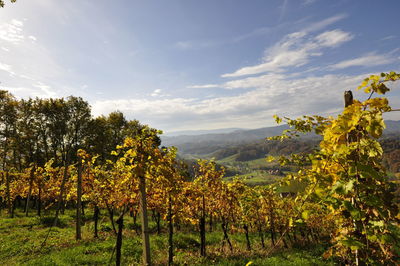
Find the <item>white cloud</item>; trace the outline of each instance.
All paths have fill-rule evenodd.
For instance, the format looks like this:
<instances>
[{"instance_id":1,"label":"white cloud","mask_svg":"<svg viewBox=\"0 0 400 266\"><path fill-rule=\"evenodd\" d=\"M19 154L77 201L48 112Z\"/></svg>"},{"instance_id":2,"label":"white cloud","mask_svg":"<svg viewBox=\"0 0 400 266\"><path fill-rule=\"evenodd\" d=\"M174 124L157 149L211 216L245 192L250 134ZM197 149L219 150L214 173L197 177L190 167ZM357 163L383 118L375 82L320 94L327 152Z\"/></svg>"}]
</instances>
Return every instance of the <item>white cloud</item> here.
<instances>
[{"instance_id":1,"label":"white cloud","mask_svg":"<svg viewBox=\"0 0 400 266\"><path fill-rule=\"evenodd\" d=\"M11 21L1 24L0 25L0 40L10 43L14 44L18 44L20 42L25 38L23 34L22 35L23 27L23 22L15 19L12 19Z\"/></svg>"},{"instance_id":2,"label":"white cloud","mask_svg":"<svg viewBox=\"0 0 400 266\"><path fill-rule=\"evenodd\" d=\"M23 26L23 22L19 20L15 19L12 19L11 21L11 25L12 24L18 27L22 27Z\"/></svg>"},{"instance_id":3,"label":"white cloud","mask_svg":"<svg viewBox=\"0 0 400 266\"><path fill-rule=\"evenodd\" d=\"M152 97L156 97L160 95L161 93L161 89L157 89L153 91L151 95Z\"/></svg>"},{"instance_id":4,"label":"white cloud","mask_svg":"<svg viewBox=\"0 0 400 266\"><path fill-rule=\"evenodd\" d=\"M42 91L41 96L45 98L57 97L57 93L53 90L52 90L51 86L44 84L40 82L39 82L35 84L34 83L33 87L38 88Z\"/></svg>"},{"instance_id":5,"label":"white cloud","mask_svg":"<svg viewBox=\"0 0 400 266\"><path fill-rule=\"evenodd\" d=\"M53 98L58 96L55 92L51 90L50 86L49 86L42 84L36 84L36 85L28 87L7 87L7 90L11 92L12 94L18 98L26 98L27 96L31 97L48 98Z\"/></svg>"},{"instance_id":6,"label":"white cloud","mask_svg":"<svg viewBox=\"0 0 400 266\"><path fill-rule=\"evenodd\" d=\"M253 77L249 77L247 78L230 81L227 82L219 86L226 89L230 89L251 88L260 88L265 87L268 83L271 88L275 86L279 87L279 83L278 85L277 82L283 80L285 76L278 74L266 74L261 76Z\"/></svg>"},{"instance_id":7,"label":"white cloud","mask_svg":"<svg viewBox=\"0 0 400 266\"><path fill-rule=\"evenodd\" d=\"M380 40L380 41L384 41L391 40L397 37L394 35L390 35L385 37L381 39Z\"/></svg>"},{"instance_id":8,"label":"white cloud","mask_svg":"<svg viewBox=\"0 0 400 266\"><path fill-rule=\"evenodd\" d=\"M372 66L383 65L391 63L395 61L396 59L388 55L378 55L374 53L372 53L359 57L343 61L342 61L331 66L330 67L330 68L335 69L342 69L354 66L358 66L367 67Z\"/></svg>"},{"instance_id":9,"label":"white cloud","mask_svg":"<svg viewBox=\"0 0 400 266\"><path fill-rule=\"evenodd\" d=\"M339 46L339 45L352 39L353 37L350 33L341 31L342 30L331 30L333 31L328 31L323 33L319 35L315 38L320 44L321 45L327 47L334 47Z\"/></svg>"},{"instance_id":10,"label":"white cloud","mask_svg":"<svg viewBox=\"0 0 400 266\"><path fill-rule=\"evenodd\" d=\"M160 89L156 89L149 95L152 97L167 97L171 95L161 92L164 90Z\"/></svg>"},{"instance_id":11,"label":"white cloud","mask_svg":"<svg viewBox=\"0 0 400 266\"><path fill-rule=\"evenodd\" d=\"M345 14L340 14L333 16L317 22L311 24L302 31L309 32L314 32L322 29L343 19L347 17L347 15Z\"/></svg>"},{"instance_id":12,"label":"white cloud","mask_svg":"<svg viewBox=\"0 0 400 266\"><path fill-rule=\"evenodd\" d=\"M13 72L11 66L7 64L1 63L0 61L0 70L4 71L8 73L13 76L15 75L15 72Z\"/></svg>"},{"instance_id":13,"label":"white cloud","mask_svg":"<svg viewBox=\"0 0 400 266\"><path fill-rule=\"evenodd\" d=\"M303 5L310 5L316 2L318 0L304 0Z\"/></svg>"},{"instance_id":14,"label":"white cloud","mask_svg":"<svg viewBox=\"0 0 400 266\"><path fill-rule=\"evenodd\" d=\"M203 85L193 85L187 86L187 88L192 89L199 89L214 88L219 87L219 85L217 84L207 84Z\"/></svg>"},{"instance_id":15,"label":"white cloud","mask_svg":"<svg viewBox=\"0 0 400 266\"><path fill-rule=\"evenodd\" d=\"M339 45L352 39L353 37L350 33L335 29L337 30L327 31L314 37L308 37L308 34L304 31L292 33L287 35L279 42L265 51L265 55L263 59L263 63L252 66L244 67L232 73L222 75L222 77L239 77L241 76L258 74L266 72L281 72L290 67L297 67L305 65L309 62L311 57L320 56L323 48L334 47L339 46Z\"/></svg>"},{"instance_id":16,"label":"white cloud","mask_svg":"<svg viewBox=\"0 0 400 266\"><path fill-rule=\"evenodd\" d=\"M194 99L175 98L173 99L152 100L144 99L126 99L112 100L96 101L93 105L93 114L98 115L102 114L106 114L113 111L118 110L125 112L128 114L145 114L153 116L162 115L170 115L180 111L190 111L191 108L189 102L190 104Z\"/></svg>"},{"instance_id":17,"label":"white cloud","mask_svg":"<svg viewBox=\"0 0 400 266\"><path fill-rule=\"evenodd\" d=\"M5 71L8 75L1 75L2 88L8 90L13 93L18 97L56 97L61 95L57 94L52 88L57 80L66 73L54 59L49 50L42 43L38 42L36 37L25 29L24 21L14 19L3 22L0 22L0 56L1 60L0 65L0 74Z\"/></svg>"},{"instance_id":18,"label":"white cloud","mask_svg":"<svg viewBox=\"0 0 400 266\"><path fill-rule=\"evenodd\" d=\"M117 110L124 112L129 118L133 118L161 129L172 130L215 128L227 126L232 127L246 127L253 128L272 125L272 115L276 114L294 117L304 114L312 114L329 115L340 110L343 106L342 100L344 91L356 87L367 74L355 76L345 75L325 75L320 77L292 78L277 74L270 74L227 82L221 85L227 88L246 88L251 87L255 89L233 96L228 96L202 100L178 98L162 99L126 99L97 101L92 104L94 115L105 114Z\"/></svg>"}]
</instances>

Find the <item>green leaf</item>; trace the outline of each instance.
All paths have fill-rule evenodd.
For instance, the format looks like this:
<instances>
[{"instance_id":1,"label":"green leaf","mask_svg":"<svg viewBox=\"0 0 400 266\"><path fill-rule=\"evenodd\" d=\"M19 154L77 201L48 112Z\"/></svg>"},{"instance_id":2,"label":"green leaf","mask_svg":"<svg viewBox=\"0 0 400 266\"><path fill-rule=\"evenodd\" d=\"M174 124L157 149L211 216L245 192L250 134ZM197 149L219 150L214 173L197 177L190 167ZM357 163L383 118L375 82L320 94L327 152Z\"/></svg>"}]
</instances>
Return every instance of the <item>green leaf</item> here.
<instances>
[{"instance_id":1,"label":"green leaf","mask_svg":"<svg viewBox=\"0 0 400 266\"><path fill-rule=\"evenodd\" d=\"M352 251L357 250L363 247L364 245L364 244L352 238L347 238L347 239L340 241L344 246L349 247Z\"/></svg>"},{"instance_id":2,"label":"green leaf","mask_svg":"<svg viewBox=\"0 0 400 266\"><path fill-rule=\"evenodd\" d=\"M347 193L352 190L353 190L354 184L356 180L354 179L351 180L345 184L343 188L344 188L344 192Z\"/></svg>"},{"instance_id":3,"label":"green leaf","mask_svg":"<svg viewBox=\"0 0 400 266\"><path fill-rule=\"evenodd\" d=\"M310 211L308 210L304 210L306 211L303 211L301 215L302 215L303 220L307 220L309 217L309 215Z\"/></svg>"},{"instance_id":4,"label":"green leaf","mask_svg":"<svg viewBox=\"0 0 400 266\"><path fill-rule=\"evenodd\" d=\"M378 238L377 237L376 235L368 235L367 238L369 241L376 242Z\"/></svg>"},{"instance_id":5,"label":"green leaf","mask_svg":"<svg viewBox=\"0 0 400 266\"><path fill-rule=\"evenodd\" d=\"M384 225L384 221L382 220L378 221L370 221L370 225L371 224L374 226L379 227L383 227Z\"/></svg>"},{"instance_id":6,"label":"green leaf","mask_svg":"<svg viewBox=\"0 0 400 266\"><path fill-rule=\"evenodd\" d=\"M380 175L371 165L367 165L357 164L357 166L361 173L361 176L367 178L376 179L380 179Z\"/></svg>"}]
</instances>

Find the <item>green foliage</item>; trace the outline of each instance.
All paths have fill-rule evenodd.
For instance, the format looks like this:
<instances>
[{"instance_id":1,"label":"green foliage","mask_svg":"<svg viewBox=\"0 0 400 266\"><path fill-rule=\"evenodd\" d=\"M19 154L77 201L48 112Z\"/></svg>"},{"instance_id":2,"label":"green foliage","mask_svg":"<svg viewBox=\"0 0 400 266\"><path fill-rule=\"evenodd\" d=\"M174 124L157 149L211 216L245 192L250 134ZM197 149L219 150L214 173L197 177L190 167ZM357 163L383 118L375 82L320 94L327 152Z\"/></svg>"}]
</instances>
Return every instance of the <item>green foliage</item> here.
<instances>
[{"instance_id":1,"label":"green foliage","mask_svg":"<svg viewBox=\"0 0 400 266\"><path fill-rule=\"evenodd\" d=\"M389 181L385 170L381 163L383 150L377 139L381 137L385 124L381 114L392 111L387 99L382 97L372 98L374 93L383 95L390 90L385 84L400 79L400 74L392 72L378 75L372 75L364 80L358 88L370 94L367 100L363 102L355 100L337 117L324 118L319 116L305 116L295 120L284 117L284 120L293 128L284 132L282 136L270 138L282 140L304 133L313 131L323 137L318 150L303 158L296 156L289 158L283 157L279 159L281 163L295 163L302 166L304 161L308 161L311 165L307 167L302 167L296 175L291 176L287 179L303 180L309 184L298 197L304 202L315 200L331 214L335 216L335 229L332 240L334 246L326 253L326 257L335 254L342 258L344 262L367 263L398 263L397 251L399 247L399 239L395 229L398 225L400 216L398 208L393 199L394 184ZM302 211L302 220L308 220L308 209ZM278 122L281 118L275 117Z\"/></svg>"}]
</instances>

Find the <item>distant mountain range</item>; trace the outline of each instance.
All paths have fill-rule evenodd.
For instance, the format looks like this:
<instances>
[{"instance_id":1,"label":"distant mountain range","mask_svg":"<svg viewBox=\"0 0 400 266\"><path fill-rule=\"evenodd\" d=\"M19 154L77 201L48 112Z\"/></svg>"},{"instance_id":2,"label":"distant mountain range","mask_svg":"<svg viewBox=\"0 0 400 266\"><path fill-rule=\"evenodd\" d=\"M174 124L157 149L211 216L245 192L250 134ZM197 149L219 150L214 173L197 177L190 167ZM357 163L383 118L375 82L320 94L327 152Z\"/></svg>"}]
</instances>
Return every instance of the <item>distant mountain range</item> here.
<instances>
[{"instance_id":1,"label":"distant mountain range","mask_svg":"<svg viewBox=\"0 0 400 266\"><path fill-rule=\"evenodd\" d=\"M283 130L288 128L287 124L282 126L270 127L255 129L248 130L244 129L238 129L234 130L226 129L213 130L209 131L205 130L199 131L189 131L190 134L186 134L170 136L161 136L163 146L178 146L185 143L215 142L216 143L228 143L249 142L262 139L266 137L272 136L280 134Z\"/></svg>"},{"instance_id":2,"label":"distant mountain range","mask_svg":"<svg viewBox=\"0 0 400 266\"><path fill-rule=\"evenodd\" d=\"M211 154L219 150L229 147L253 143L264 143L265 138L273 136L280 135L282 131L289 128L288 124L279 126L262 128L256 129L248 129L232 128L213 130L187 131L175 132L173 135L161 136L162 146L173 146L177 147L180 154L183 155L204 155ZM400 136L400 121L386 120L386 128L383 134ZM308 139L316 137L314 134L309 134Z\"/></svg>"},{"instance_id":3,"label":"distant mountain range","mask_svg":"<svg viewBox=\"0 0 400 266\"><path fill-rule=\"evenodd\" d=\"M230 133L236 131L246 130L247 129L239 128L226 128L222 129L206 130L194 130L178 131L167 133L165 133L165 136L169 137L178 136L183 136L183 135L187 136L200 135L207 134L211 134Z\"/></svg>"}]
</instances>

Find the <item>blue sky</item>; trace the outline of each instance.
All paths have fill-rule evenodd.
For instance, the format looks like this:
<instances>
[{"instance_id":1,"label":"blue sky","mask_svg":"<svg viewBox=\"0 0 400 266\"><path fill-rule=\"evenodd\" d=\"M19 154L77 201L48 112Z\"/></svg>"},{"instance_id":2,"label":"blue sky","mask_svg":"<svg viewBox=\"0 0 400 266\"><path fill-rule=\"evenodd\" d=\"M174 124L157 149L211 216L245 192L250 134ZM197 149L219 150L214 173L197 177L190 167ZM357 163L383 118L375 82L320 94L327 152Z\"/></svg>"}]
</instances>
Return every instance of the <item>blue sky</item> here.
<instances>
[{"instance_id":1,"label":"blue sky","mask_svg":"<svg viewBox=\"0 0 400 266\"><path fill-rule=\"evenodd\" d=\"M0 10L0 86L20 98L81 96L90 102L95 116L117 110L124 112L126 116L167 132L183 130L211 129L232 127L255 128L273 125L272 114L294 117L306 114L332 115L341 111L343 90L354 89L366 75L393 70L398 71L400 67L400 1L300 0L246 0L203 0L137 1L131 0L107 1L103 0L89 1L19 0L14 4L7 2L5 8ZM400 86L396 83L388 97L394 107L400 108ZM392 113L387 118L400 119L399 113ZM356 94L363 100L364 95Z\"/></svg>"}]
</instances>

